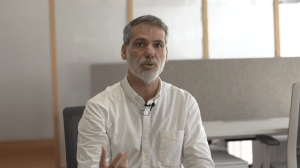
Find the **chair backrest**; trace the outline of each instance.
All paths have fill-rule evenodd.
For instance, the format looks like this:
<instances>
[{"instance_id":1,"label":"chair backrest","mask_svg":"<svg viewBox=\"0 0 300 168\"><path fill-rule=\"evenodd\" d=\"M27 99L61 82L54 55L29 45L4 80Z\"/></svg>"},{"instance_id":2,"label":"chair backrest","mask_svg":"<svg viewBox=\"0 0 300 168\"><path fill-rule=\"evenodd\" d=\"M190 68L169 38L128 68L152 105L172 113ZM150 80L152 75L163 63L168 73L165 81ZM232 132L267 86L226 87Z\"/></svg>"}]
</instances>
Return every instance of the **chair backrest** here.
<instances>
[{"instance_id":1,"label":"chair backrest","mask_svg":"<svg viewBox=\"0 0 300 168\"><path fill-rule=\"evenodd\" d=\"M64 129L65 137L66 160L66 162L67 168L77 168L77 164L78 165L76 156L77 150L78 130L78 124L83 114L85 107L86 106L80 106L76 107L68 107L63 110Z\"/></svg>"},{"instance_id":2,"label":"chair backrest","mask_svg":"<svg viewBox=\"0 0 300 168\"><path fill-rule=\"evenodd\" d=\"M292 96L290 113L289 130L288 134L287 151L287 162L288 168L296 168L299 166L300 168L300 165L297 165L297 162L300 162L300 160L297 160L299 154L300 140L299 128L300 126L299 118L300 94L300 83L296 83L293 85Z\"/></svg>"}]
</instances>

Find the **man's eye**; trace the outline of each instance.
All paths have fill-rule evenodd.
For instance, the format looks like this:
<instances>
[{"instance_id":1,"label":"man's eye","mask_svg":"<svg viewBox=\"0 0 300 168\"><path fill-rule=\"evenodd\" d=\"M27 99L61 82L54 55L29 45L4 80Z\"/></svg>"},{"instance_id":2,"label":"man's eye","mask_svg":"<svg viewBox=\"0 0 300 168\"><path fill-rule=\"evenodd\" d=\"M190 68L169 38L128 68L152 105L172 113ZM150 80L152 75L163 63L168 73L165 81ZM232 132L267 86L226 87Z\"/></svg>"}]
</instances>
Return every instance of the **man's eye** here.
<instances>
[{"instance_id":1,"label":"man's eye","mask_svg":"<svg viewBox=\"0 0 300 168\"><path fill-rule=\"evenodd\" d=\"M136 46L142 47L143 45L143 43L136 43Z\"/></svg>"},{"instance_id":2,"label":"man's eye","mask_svg":"<svg viewBox=\"0 0 300 168\"><path fill-rule=\"evenodd\" d=\"M159 48L164 47L160 44L156 44L156 47Z\"/></svg>"}]
</instances>

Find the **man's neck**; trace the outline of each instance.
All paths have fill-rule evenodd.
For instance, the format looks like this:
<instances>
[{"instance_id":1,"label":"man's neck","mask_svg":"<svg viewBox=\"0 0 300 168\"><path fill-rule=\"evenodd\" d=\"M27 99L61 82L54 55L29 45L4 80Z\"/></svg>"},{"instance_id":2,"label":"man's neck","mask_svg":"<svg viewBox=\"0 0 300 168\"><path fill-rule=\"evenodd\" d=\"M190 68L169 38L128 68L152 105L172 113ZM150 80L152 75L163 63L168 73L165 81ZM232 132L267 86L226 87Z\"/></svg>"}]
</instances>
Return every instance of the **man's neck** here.
<instances>
[{"instance_id":1,"label":"man's neck","mask_svg":"<svg viewBox=\"0 0 300 168\"><path fill-rule=\"evenodd\" d=\"M159 80L158 76L155 80L148 84L143 81L139 78L130 72L130 70L128 70L128 73L127 78L130 85L136 93L144 99L145 103L149 102L147 101L149 100L155 96L159 88Z\"/></svg>"}]
</instances>

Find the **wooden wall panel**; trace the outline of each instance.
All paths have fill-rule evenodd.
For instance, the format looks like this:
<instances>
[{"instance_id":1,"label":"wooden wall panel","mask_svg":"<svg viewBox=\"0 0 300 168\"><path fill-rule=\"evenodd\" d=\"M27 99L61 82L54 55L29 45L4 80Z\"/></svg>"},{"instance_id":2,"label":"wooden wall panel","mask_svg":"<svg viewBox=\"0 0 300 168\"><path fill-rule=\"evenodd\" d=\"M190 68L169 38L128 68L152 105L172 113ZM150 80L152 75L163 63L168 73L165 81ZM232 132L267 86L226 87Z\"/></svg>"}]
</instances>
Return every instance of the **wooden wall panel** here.
<instances>
[{"instance_id":1,"label":"wooden wall panel","mask_svg":"<svg viewBox=\"0 0 300 168\"><path fill-rule=\"evenodd\" d=\"M55 21L55 7L54 0L49 0L49 8L50 26L50 30L51 50L51 59L52 79L52 95L53 111L54 131L55 135L54 139L55 157L55 162L56 168L60 168L60 149L59 122L58 113L59 107L58 90L57 71L56 49L56 40Z\"/></svg>"}]
</instances>

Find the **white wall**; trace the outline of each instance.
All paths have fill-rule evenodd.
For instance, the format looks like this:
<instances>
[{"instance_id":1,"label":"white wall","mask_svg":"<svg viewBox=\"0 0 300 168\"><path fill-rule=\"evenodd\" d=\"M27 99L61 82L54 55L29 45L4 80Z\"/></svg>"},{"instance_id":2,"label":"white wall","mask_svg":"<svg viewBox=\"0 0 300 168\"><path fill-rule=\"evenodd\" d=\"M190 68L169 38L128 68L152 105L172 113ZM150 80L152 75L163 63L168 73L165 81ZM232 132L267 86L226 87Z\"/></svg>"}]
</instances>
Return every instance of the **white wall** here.
<instances>
[{"instance_id":1,"label":"white wall","mask_svg":"<svg viewBox=\"0 0 300 168\"><path fill-rule=\"evenodd\" d=\"M284 57L300 57L300 28L299 15L300 17L300 3L282 3L284 4L280 4L279 8L280 16L279 14L280 29L280 33L281 43L280 41L281 49L281 56Z\"/></svg>"},{"instance_id":2,"label":"white wall","mask_svg":"<svg viewBox=\"0 0 300 168\"><path fill-rule=\"evenodd\" d=\"M169 29L169 34L167 48L168 46L168 56L169 60L178 60L199 59L203 59L203 32L202 25L201 0L163 0L165 1L157 0L133 0L134 14L134 18L144 15L150 14L156 16L160 18L165 22Z\"/></svg>"},{"instance_id":3,"label":"white wall","mask_svg":"<svg viewBox=\"0 0 300 168\"><path fill-rule=\"evenodd\" d=\"M56 13L57 47L58 75L59 93L60 133L62 161L65 162L65 153L63 121L62 111L65 107L85 105L87 101L91 98L90 70L92 64L107 63L113 63L124 62L121 58L122 35L123 29L126 24L126 0L88 0L82 1L64 0L60 0L55 3Z\"/></svg>"},{"instance_id":4,"label":"white wall","mask_svg":"<svg viewBox=\"0 0 300 168\"><path fill-rule=\"evenodd\" d=\"M275 57L274 26L273 4L273 0L213 0L208 2L208 18L209 40L209 44L210 58L213 59L242 58L271 58Z\"/></svg>"},{"instance_id":5,"label":"white wall","mask_svg":"<svg viewBox=\"0 0 300 168\"><path fill-rule=\"evenodd\" d=\"M50 53L49 24L48 9L48 0L1 0L0 3L0 105L1 109L0 116L0 141L37 139L51 139L54 135L52 109L51 80Z\"/></svg>"}]
</instances>

